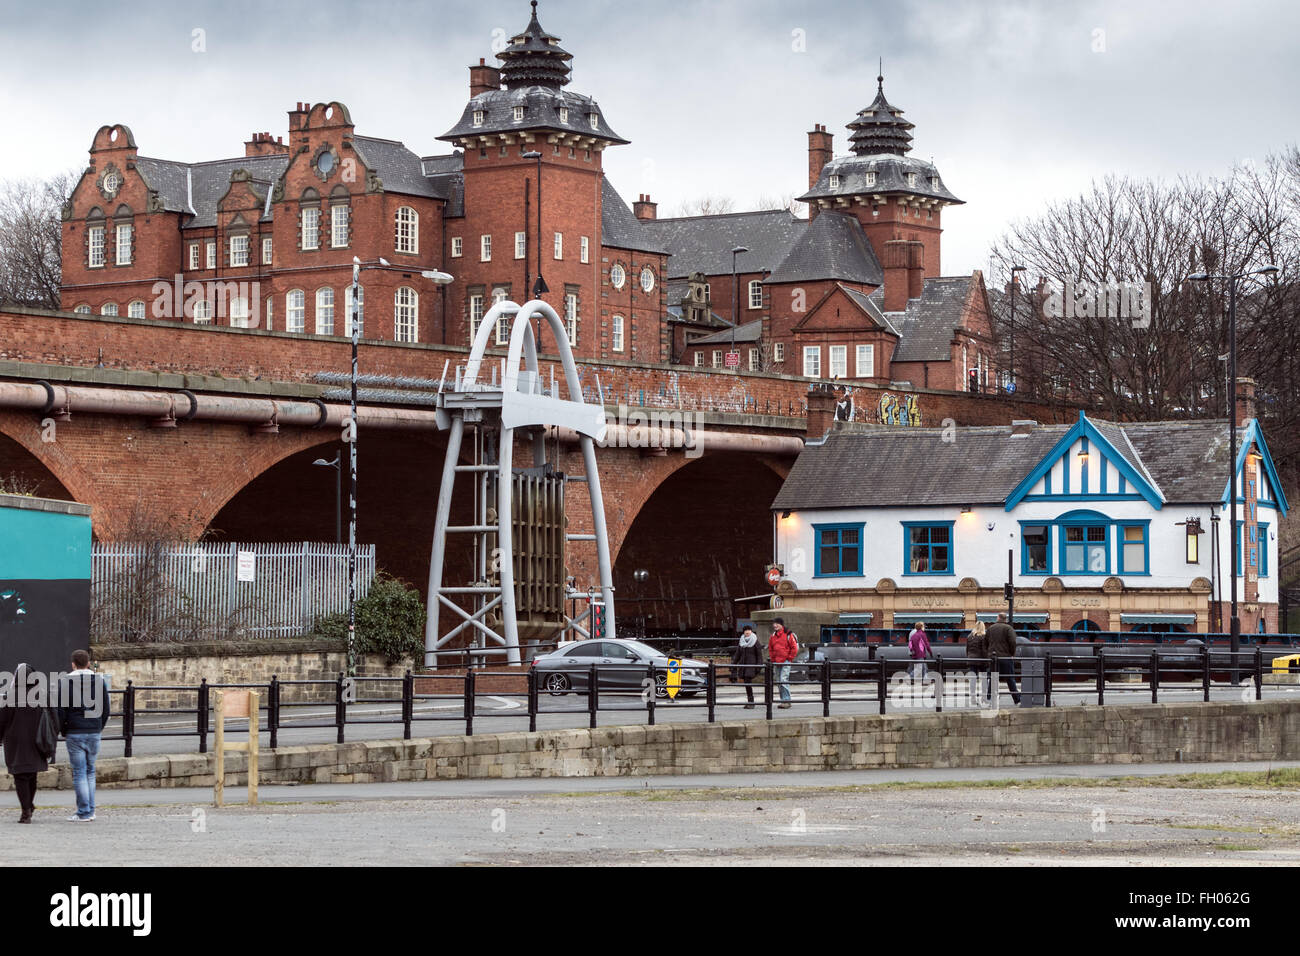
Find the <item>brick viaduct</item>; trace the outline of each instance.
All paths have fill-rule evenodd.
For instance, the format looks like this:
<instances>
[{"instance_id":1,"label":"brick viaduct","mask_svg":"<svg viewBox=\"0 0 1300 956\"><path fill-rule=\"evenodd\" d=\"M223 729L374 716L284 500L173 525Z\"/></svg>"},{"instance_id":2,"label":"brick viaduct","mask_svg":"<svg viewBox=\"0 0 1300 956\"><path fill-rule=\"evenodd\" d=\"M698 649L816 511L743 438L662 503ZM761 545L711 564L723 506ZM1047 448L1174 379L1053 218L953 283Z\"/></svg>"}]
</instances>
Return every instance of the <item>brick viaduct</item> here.
<instances>
[{"instance_id":1,"label":"brick viaduct","mask_svg":"<svg viewBox=\"0 0 1300 956\"><path fill-rule=\"evenodd\" d=\"M0 478L41 495L88 503L99 539L121 538L151 527L242 541L333 540L335 473L310 462L336 453L347 400L338 386L321 383L317 373L344 373L351 365L347 339L27 309L0 310ZM608 447L598 453L622 619L645 618L649 628L695 629L727 625L736 598L764 591L762 572L771 555L771 503L809 428L820 433L827 422L826 403L815 394L810 417L808 380L780 375L590 361L579 363L586 399L602 396L612 417L620 406L687 412L705 427L701 455L673 448ZM363 396L359 440L358 537L377 544L380 566L424 589L445 439L432 425L432 408L403 404L388 392ZM882 395L888 409L912 395L922 424L1004 424L1017 417L1047 422L1073 420L1076 410L983 395L854 385L855 418L878 422ZM433 381L466 360L467 348L368 341L360 349L361 373ZM594 579L594 548L572 544L569 569L581 586ZM584 486L571 485L571 532L589 531ZM567 472L582 473L577 447L561 446ZM447 565L452 576L466 556L450 553ZM649 570L647 581L635 582L632 571ZM465 502L458 490L454 513ZM239 405L239 415L220 414Z\"/></svg>"}]
</instances>

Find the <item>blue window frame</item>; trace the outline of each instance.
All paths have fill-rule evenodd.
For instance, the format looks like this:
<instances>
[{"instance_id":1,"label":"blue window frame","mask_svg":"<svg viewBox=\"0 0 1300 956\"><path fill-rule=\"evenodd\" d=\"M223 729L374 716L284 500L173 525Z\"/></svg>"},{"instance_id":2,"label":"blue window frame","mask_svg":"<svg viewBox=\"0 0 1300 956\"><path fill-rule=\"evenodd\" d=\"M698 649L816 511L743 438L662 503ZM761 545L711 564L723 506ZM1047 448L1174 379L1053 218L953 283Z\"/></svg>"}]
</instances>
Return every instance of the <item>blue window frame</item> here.
<instances>
[{"instance_id":1,"label":"blue window frame","mask_svg":"<svg viewBox=\"0 0 1300 956\"><path fill-rule=\"evenodd\" d=\"M1098 514L1095 518L1090 516L1066 517L1059 520L1059 573L1065 575L1107 575L1111 574L1110 551L1110 519Z\"/></svg>"},{"instance_id":2,"label":"blue window frame","mask_svg":"<svg viewBox=\"0 0 1300 956\"><path fill-rule=\"evenodd\" d=\"M1021 521L1021 573L1025 575L1047 575L1051 573L1050 545L1052 524L1046 521L1039 522Z\"/></svg>"},{"instance_id":3,"label":"blue window frame","mask_svg":"<svg viewBox=\"0 0 1300 956\"><path fill-rule=\"evenodd\" d=\"M1149 520L1134 522L1117 521L1117 545L1118 575L1150 575L1149 556Z\"/></svg>"},{"instance_id":4,"label":"blue window frame","mask_svg":"<svg viewBox=\"0 0 1300 956\"><path fill-rule=\"evenodd\" d=\"M1259 547L1259 578L1267 577L1269 573L1268 565L1269 539L1268 534L1269 524L1260 522L1258 525Z\"/></svg>"},{"instance_id":5,"label":"blue window frame","mask_svg":"<svg viewBox=\"0 0 1300 956\"><path fill-rule=\"evenodd\" d=\"M816 545L815 552L815 577L858 576L863 575L862 546L864 523L851 524L814 524L813 528Z\"/></svg>"},{"instance_id":6,"label":"blue window frame","mask_svg":"<svg viewBox=\"0 0 1300 956\"><path fill-rule=\"evenodd\" d=\"M1268 577L1268 532L1269 524L1261 522L1247 529L1243 520L1237 520L1237 548L1234 558L1234 573L1238 576L1243 576L1242 557L1243 548L1247 549L1249 566L1255 568L1259 577Z\"/></svg>"},{"instance_id":7,"label":"blue window frame","mask_svg":"<svg viewBox=\"0 0 1300 956\"><path fill-rule=\"evenodd\" d=\"M954 531L955 521L942 522L903 522L903 561L904 575L951 575L955 573Z\"/></svg>"}]
</instances>

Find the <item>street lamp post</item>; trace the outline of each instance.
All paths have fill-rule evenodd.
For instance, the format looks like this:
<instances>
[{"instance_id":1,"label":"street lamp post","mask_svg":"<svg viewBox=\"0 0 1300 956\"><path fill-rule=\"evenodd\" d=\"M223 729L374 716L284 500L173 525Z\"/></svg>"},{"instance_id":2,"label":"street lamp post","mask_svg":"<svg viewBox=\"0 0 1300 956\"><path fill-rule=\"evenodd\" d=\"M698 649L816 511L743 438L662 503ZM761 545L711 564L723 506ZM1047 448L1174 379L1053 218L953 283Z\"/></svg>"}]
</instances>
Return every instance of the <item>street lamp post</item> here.
<instances>
[{"instance_id":1,"label":"street lamp post","mask_svg":"<svg viewBox=\"0 0 1300 956\"><path fill-rule=\"evenodd\" d=\"M336 471L336 544L341 544L342 540L341 519L341 452L337 452L333 460L328 461L320 457L311 463L315 466L330 467Z\"/></svg>"},{"instance_id":2,"label":"street lamp post","mask_svg":"<svg viewBox=\"0 0 1300 956\"><path fill-rule=\"evenodd\" d=\"M732 249L733 263L733 308L731 336L730 354L736 354L735 330L739 320L737 256L749 251L746 247L738 246ZM739 373L739 363L735 368Z\"/></svg>"},{"instance_id":3,"label":"street lamp post","mask_svg":"<svg viewBox=\"0 0 1300 956\"><path fill-rule=\"evenodd\" d=\"M1238 598L1236 557L1238 545L1238 532L1236 520L1237 487L1236 364L1236 334L1235 305L1237 280L1256 275L1274 275L1279 271L1275 265L1268 265L1254 270L1228 275L1197 273L1188 277L1191 281L1227 280L1229 290L1229 329L1228 374L1229 384L1228 409L1230 440L1229 471L1229 519L1230 541L1229 563L1230 571L1230 643L1232 684L1238 684L1240 676L1237 667L1237 657L1240 647L1240 619L1238 613Z\"/></svg>"},{"instance_id":4,"label":"street lamp post","mask_svg":"<svg viewBox=\"0 0 1300 956\"><path fill-rule=\"evenodd\" d=\"M1008 391L1014 394L1015 388L1015 340L1014 336L1015 330L1015 301L1017 282L1017 273L1025 271L1025 266L1011 266L1010 317L1010 349L1008 379L1008 383L1011 387Z\"/></svg>"},{"instance_id":5,"label":"street lamp post","mask_svg":"<svg viewBox=\"0 0 1300 956\"><path fill-rule=\"evenodd\" d=\"M353 257L351 328L350 412L344 434L349 450L349 533L347 667L348 676L355 676L356 666L355 642L356 626L356 553L357 541L356 528L357 506L357 452L358 354L361 329L360 294L360 274L363 269L392 269L391 263L381 257L374 263L364 263L357 257ZM451 276L436 270L422 270L419 275L441 286L453 281Z\"/></svg>"}]
</instances>

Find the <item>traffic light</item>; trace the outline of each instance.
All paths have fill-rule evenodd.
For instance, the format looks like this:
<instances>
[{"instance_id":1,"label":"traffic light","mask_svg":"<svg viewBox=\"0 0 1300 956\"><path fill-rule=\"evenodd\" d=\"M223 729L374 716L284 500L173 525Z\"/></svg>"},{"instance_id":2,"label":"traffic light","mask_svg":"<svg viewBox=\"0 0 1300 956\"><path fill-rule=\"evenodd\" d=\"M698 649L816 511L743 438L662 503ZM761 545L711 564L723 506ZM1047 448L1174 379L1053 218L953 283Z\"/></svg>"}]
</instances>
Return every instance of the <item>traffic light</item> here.
<instances>
[{"instance_id":1,"label":"traffic light","mask_svg":"<svg viewBox=\"0 0 1300 956\"><path fill-rule=\"evenodd\" d=\"M1012 584L1006 583L1004 586L1004 597L1007 601L1011 601L1014 595L1014 588Z\"/></svg>"},{"instance_id":2,"label":"traffic light","mask_svg":"<svg viewBox=\"0 0 1300 956\"><path fill-rule=\"evenodd\" d=\"M603 602L599 602L593 601L591 605L592 613L592 619L591 637L606 637L605 630L605 607Z\"/></svg>"}]
</instances>

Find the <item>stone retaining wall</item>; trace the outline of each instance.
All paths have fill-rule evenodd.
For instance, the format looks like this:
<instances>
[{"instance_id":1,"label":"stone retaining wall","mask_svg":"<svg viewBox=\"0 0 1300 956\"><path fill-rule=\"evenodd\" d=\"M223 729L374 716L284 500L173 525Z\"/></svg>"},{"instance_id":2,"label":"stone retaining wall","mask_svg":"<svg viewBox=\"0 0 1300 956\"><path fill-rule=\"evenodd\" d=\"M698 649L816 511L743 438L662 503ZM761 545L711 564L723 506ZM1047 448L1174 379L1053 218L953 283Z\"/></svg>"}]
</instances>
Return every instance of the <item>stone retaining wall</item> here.
<instances>
[{"instance_id":1,"label":"stone retaining wall","mask_svg":"<svg viewBox=\"0 0 1300 956\"><path fill-rule=\"evenodd\" d=\"M682 774L919 767L1002 766L1057 764L1287 760L1300 759L1300 701L1243 703L1186 703L1101 707L1089 706L915 715L859 715L701 724L670 724L494 734L282 747L261 752L261 783L342 783L441 779ZM97 781L104 787L209 787L214 782L212 754L101 759ZM57 765L41 776L39 787L71 788L70 767ZM227 758L228 786L246 782L246 755L234 754ZM0 789L11 789L12 779L0 773Z\"/></svg>"}]
</instances>

